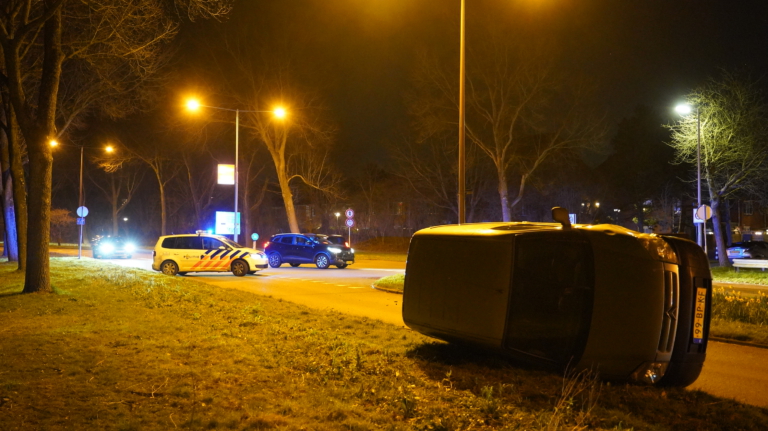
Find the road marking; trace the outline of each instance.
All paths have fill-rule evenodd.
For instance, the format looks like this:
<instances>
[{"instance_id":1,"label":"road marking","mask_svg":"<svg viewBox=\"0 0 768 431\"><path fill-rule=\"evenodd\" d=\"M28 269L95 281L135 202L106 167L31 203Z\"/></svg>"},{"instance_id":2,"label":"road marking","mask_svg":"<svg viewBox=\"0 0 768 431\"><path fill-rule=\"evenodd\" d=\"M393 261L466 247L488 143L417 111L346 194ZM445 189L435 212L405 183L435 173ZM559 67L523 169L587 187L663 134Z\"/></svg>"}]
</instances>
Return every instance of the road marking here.
<instances>
[{"instance_id":1,"label":"road marking","mask_svg":"<svg viewBox=\"0 0 768 431\"><path fill-rule=\"evenodd\" d=\"M365 289L366 287L350 286L348 287L351 289Z\"/></svg>"}]
</instances>

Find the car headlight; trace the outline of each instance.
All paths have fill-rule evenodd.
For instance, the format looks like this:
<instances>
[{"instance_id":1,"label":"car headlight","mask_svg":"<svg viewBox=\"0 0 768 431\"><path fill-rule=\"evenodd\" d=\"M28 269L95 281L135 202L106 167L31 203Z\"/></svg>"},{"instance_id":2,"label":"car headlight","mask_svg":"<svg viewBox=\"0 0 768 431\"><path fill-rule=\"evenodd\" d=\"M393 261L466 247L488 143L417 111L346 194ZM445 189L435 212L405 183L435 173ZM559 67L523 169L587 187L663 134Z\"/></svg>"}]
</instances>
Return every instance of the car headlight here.
<instances>
[{"instance_id":1,"label":"car headlight","mask_svg":"<svg viewBox=\"0 0 768 431\"><path fill-rule=\"evenodd\" d=\"M341 253L341 249L339 248L333 247L329 247L327 250L332 253L339 254L337 253Z\"/></svg>"},{"instance_id":2,"label":"car headlight","mask_svg":"<svg viewBox=\"0 0 768 431\"><path fill-rule=\"evenodd\" d=\"M114 245L110 243L105 244L101 245L100 249L101 251L106 253L110 253L114 251Z\"/></svg>"},{"instance_id":3,"label":"car headlight","mask_svg":"<svg viewBox=\"0 0 768 431\"><path fill-rule=\"evenodd\" d=\"M351 247L350 252L354 254L354 248L353 250Z\"/></svg>"},{"instance_id":4,"label":"car headlight","mask_svg":"<svg viewBox=\"0 0 768 431\"><path fill-rule=\"evenodd\" d=\"M651 385L657 383L665 374L669 364L668 362L649 362L641 365L632 375L632 379L639 382Z\"/></svg>"},{"instance_id":5,"label":"car headlight","mask_svg":"<svg viewBox=\"0 0 768 431\"><path fill-rule=\"evenodd\" d=\"M133 252L135 249L135 245L131 243L127 243L124 248L128 252Z\"/></svg>"}]
</instances>

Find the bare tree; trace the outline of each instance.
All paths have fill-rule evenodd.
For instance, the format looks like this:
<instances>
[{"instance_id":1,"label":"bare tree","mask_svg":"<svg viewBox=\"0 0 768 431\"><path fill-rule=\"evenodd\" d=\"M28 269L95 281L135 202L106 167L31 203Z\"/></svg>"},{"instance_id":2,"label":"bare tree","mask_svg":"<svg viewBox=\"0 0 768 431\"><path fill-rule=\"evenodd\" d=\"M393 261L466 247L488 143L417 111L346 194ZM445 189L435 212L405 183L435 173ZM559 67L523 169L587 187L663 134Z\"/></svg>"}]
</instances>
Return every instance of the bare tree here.
<instances>
[{"instance_id":1,"label":"bare tree","mask_svg":"<svg viewBox=\"0 0 768 431\"><path fill-rule=\"evenodd\" d=\"M722 219L721 204L733 193L759 194L758 186L768 173L768 126L764 120L768 115L768 105L763 91L757 81L729 72L723 72L721 77L713 78L687 96L687 101L697 108L698 115L685 116L675 124L668 126L672 132L671 146L676 150L676 162L697 165L697 143L701 142L701 173L710 198L715 239L718 250L725 250L725 244L721 223ZM730 266L726 253L722 252L718 254L720 266Z\"/></svg>"},{"instance_id":2,"label":"bare tree","mask_svg":"<svg viewBox=\"0 0 768 431\"><path fill-rule=\"evenodd\" d=\"M102 178L96 179L91 178L92 181L107 199L110 204L112 223L112 235L116 237L119 233L118 221L120 214L129 204L137 190L143 175L135 168L127 172L127 166L123 166L123 168L108 174L108 184L102 184Z\"/></svg>"},{"instance_id":3,"label":"bare tree","mask_svg":"<svg viewBox=\"0 0 768 431\"><path fill-rule=\"evenodd\" d=\"M138 162L143 164L151 170L157 181L160 200L161 228L161 235L167 235L168 216L167 193L169 184L180 172L182 168L180 161L175 157L173 142L169 142L169 138L161 134L142 133L135 130L132 135L127 139L126 143L120 144L118 149L114 155L102 156L95 159L100 167L109 173L114 173L121 169L124 165Z\"/></svg>"},{"instance_id":4,"label":"bare tree","mask_svg":"<svg viewBox=\"0 0 768 431\"><path fill-rule=\"evenodd\" d=\"M62 238L67 228L70 228L74 226L76 221L69 211L65 209L51 209L51 223L52 239L55 239L59 246L61 246Z\"/></svg>"},{"instance_id":5,"label":"bare tree","mask_svg":"<svg viewBox=\"0 0 768 431\"><path fill-rule=\"evenodd\" d=\"M557 53L545 44L532 45L520 38L491 32L478 37L467 63L466 136L493 164L497 181L497 188L503 221L511 221L511 209L522 200L529 178L543 163L556 157L577 156L585 149L596 148L601 142L604 131L603 121L591 115L588 104L591 86L574 71L562 72L556 63ZM422 60L415 82L418 89L413 105L413 114L424 133L431 134L436 130L455 129L455 120L458 116L458 85L450 69L435 60ZM510 193L510 186L517 186L516 194Z\"/></svg>"},{"instance_id":6,"label":"bare tree","mask_svg":"<svg viewBox=\"0 0 768 431\"><path fill-rule=\"evenodd\" d=\"M64 60L72 53L87 53L92 62L119 62L123 68L152 71L166 44L177 32L179 18L218 17L229 11L229 2L225 0L174 0L171 8L167 2L156 0L144 0L126 3L118 0L98 0L87 2L56 0L39 1L27 0L7 0L0 7L0 47L3 57L3 77L7 84L10 101L29 150L29 215L27 261L24 292L50 291L49 251L52 155L48 141L56 136L57 103ZM33 76L24 76L27 70L37 71Z\"/></svg>"},{"instance_id":7,"label":"bare tree","mask_svg":"<svg viewBox=\"0 0 768 431\"><path fill-rule=\"evenodd\" d=\"M458 218L457 153L456 141L441 133L415 141L404 139L389 147L390 153L396 163L395 173L406 181L420 197L434 207L441 208ZM480 166L477 147L470 147L465 154L468 190L468 222L475 220L480 204L484 198L483 190L489 186L489 177Z\"/></svg>"}]
</instances>

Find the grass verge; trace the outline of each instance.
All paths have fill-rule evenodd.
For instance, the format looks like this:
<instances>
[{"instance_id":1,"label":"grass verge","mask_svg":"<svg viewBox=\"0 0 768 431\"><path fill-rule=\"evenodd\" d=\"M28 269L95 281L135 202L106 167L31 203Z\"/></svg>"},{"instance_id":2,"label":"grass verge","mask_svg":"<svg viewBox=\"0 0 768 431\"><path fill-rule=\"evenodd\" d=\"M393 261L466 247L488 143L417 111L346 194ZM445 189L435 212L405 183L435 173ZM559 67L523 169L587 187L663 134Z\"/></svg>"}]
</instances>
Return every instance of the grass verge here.
<instances>
[{"instance_id":1,"label":"grass verge","mask_svg":"<svg viewBox=\"0 0 768 431\"><path fill-rule=\"evenodd\" d=\"M331 311L320 311L268 297L210 286L180 277L171 277L90 260L54 258L50 264L55 294L19 295L24 276L14 271L15 264L0 265L0 429L94 429L141 430L195 429L280 430L455 430L552 429L669 430L768 429L768 411L695 391L603 383L588 374L564 375L519 367L496 355L431 340L406 329Z\"/></svg>"},{"instance_id":2,"label":"grass verge","mask_svg":"<svg viewBox=\"0 0 768 431\"><path fill-rule=\"evenodd\" d=\"M741 268L738 273L734 268L722 267L711 267L711 271L713 276L714 281L722 283L742 283L749 284L768 285L768 273L759 269L747 268Z\"/></svg>"},{"instance_id":3,"label":"grass verge","mask_svg":"<svg viewBox=\"0 0 768 431\"><path fill-rule=\"evenodd\" d=\"M404 280L405 274L397 274L395 275L387 276L380 279L374 282L373 285L376 288L392 292L403 292Z\"/></svg>"}]
</instances>

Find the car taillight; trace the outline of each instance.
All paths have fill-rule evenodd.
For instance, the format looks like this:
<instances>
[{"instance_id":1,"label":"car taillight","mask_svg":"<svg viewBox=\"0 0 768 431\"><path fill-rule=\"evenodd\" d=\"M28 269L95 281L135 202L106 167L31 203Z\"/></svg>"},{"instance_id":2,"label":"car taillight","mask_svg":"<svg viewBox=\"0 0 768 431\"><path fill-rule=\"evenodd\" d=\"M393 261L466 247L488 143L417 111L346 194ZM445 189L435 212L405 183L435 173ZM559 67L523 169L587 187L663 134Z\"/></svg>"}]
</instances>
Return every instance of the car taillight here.
<instances>
[{"instance_id":1,"label":"car taillight","mask_svg":"<svg viewBox=\"0 0 768 431\"><path fill-rule=\"evenodd\" d=\"M349 242L346 242L344 243L345 247L349 247Z\"/></svg>"},{"instance_id":2,"label":"car taillight","mask_svg":"<svg viewBox=\"0 0 768 431\"><path fill-rule=\"evenodd\" d=\"M268 241L264 243L264 248L265 248L271 243Z\"/></svg>"}]
</instances>

